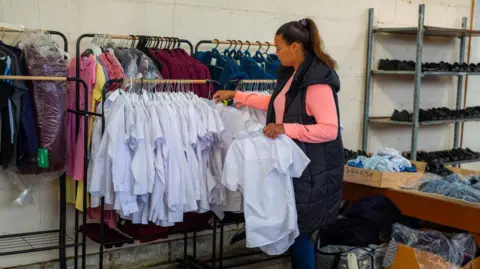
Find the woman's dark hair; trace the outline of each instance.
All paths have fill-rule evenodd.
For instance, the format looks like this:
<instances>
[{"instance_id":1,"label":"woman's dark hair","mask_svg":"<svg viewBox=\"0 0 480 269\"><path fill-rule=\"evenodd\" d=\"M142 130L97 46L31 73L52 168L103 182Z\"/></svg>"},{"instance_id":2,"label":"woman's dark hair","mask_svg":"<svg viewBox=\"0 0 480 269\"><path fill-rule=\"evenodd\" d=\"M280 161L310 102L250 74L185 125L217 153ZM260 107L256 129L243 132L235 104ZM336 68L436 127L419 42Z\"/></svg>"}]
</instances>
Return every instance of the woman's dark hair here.
<instances>
[{"instance_id":1,"label":"woman's dark hair","mask_svg":"<svg viewBox=\"0 0 480 269\"><path fill-rule=\"evenodd\" d=\"M283 38L289 45L295 42L301 43L305 50L312 52L329 67L334 69L337 65L336 61L328 54L324 51L323 46L323 42L320 37L318 29L315 23L312 19L307 18L299 21L292 21L284 24L277 30L276 35L281 35Z\"/></svg>"}]
</instances>

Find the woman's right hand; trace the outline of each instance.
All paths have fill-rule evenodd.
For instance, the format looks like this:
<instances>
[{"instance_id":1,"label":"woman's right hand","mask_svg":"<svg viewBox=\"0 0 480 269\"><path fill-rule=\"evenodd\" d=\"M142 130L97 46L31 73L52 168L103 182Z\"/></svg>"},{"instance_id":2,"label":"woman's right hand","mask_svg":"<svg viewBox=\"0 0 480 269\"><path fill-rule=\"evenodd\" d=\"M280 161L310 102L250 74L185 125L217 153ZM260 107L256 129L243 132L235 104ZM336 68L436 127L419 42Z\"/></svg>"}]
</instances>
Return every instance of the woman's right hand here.
<instances>
[{"instance_id":1,"label":"woman's right hand","mask_svg":"<svg viewBox=\"0 0 480 269\"><path fill-rule=\"evenodd\" d=\"M213 96L213 100L214 99L216 103L220 102L224 100L232 99L235 97L236 91L230 90L217 90Z\"/></svg>"}]
</instances>

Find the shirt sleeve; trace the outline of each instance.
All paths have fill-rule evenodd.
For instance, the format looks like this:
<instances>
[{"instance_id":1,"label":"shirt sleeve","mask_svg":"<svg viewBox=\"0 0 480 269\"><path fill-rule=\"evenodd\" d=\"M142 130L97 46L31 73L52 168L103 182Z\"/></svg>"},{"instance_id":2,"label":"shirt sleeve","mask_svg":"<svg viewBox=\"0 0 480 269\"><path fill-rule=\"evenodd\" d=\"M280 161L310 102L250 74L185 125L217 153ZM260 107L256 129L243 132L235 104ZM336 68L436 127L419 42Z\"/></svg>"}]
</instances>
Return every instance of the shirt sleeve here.
<instances>
[{"instance_id":1,"label":"shirt sleeve","mask_svg":"<svg viewBox=\"0 0 480 269\"><path fill-rule=\"evenodd\" d=\"M291 138L297 139L303 142L312 143L322 143L332 141L336 139L338 135L338 117L337 110L332 90L328 85L322 84L308 86L306 98L306 108L308 116L314 116L317 123L310 125L305 125L294 123L290 123L284 124L285 134Z\"/></svg>"},{"instance_id":2,"label":"shirt sleeve","mask_svg":"<svg viewBox=\"0 0 480 269\"><path fill-rule=\"evenodd\" d=\"M264 111L267 111L271 96L266 96L253 93L249 93L238 91L237 91L235 95L234 100L239 103L240 106L246 106L250 107Z\"/></svg>"}]
</instances>

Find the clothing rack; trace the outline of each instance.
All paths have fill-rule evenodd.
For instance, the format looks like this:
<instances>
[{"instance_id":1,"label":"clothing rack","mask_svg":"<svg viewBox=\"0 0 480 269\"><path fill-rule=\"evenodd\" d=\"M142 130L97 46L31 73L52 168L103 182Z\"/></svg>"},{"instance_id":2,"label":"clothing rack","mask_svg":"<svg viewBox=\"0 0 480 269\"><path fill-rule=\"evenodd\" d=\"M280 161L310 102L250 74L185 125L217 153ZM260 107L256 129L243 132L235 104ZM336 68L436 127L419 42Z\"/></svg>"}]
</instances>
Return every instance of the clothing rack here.
<instances>
[{"instance_id":1,"label":"clothing rack","mask_svg":"<svg viewBox=\"0 0 480 269\"><path fill-rule=\"evenodd\" d=\"M81 55L80 48L81 41L86 38L103 38L119 40L139 40L143 38L173 42L179 46L183 43L187 44L190 49L190 54L193 54L193 46L191 42L185 39L181 39L172 37L142 36L138 35L119 35L86 33L79 36L76 42L76 69L75 71L76 77L80 77L80 59ZM80 92L77 90L81 87L77 81L76 86L76 111L68 111L75 113L77 116L76 122L77 122L76 130L77 136L79 128L78 124L81 113L86 113L90 115L94 115L103 117L103 113L99 114L87 111L88 108L83 111L79 111L80 105L80 100L79 96ZM87 198L87 180L84 179L83 198L82 224L87 224L87 212L86 210L87 206L86 202ZM75 242L78 242L78 233L82 232L82 239L84 243L86 239L86 234L84 230L79 232L79 210L75 209ZM85 146L84 175L87 175L88 164L88 160L87 156L88 148ZM82 245L82 269L85 268L86 252L85 245ZM75 247L74 262L75 269L78 265L78 247ZM101 254L100 257L100 268L103 268L103 244L101 244L100 249ZM103 222L104 216L104 201L102 197L102 202L101 217ZM104 238L103 231L103 227L102 225L101 233L102 243ZM88 92L85 96L85 100L88 100ZM88 127L84 130L87 134ZM110 81L110 83L115 82L120 82L118 81ZM78 187L78 182L76 182L76 187ZM144 83L147 80L143 80Z\"/></svg>"},{"instance_id":2,"label":"clothing rack","mask_svg":"<svg viewBox=\"0 0 480 269\"><path fill-rule=\"evenodd\" d=\"M218 85L218 82L213 80L203 80L173 79L161 80L163 79L116 79L112 80L107 80L102 90L102 105L106 98L106 94L109 88L113 84L133 83L152 84L161 85L168 84L172 84L176 85L181 84L194 84L198 85L205 84L213 84ZM104 226L105 214L104 216L105 208L105 201L103 196L100 201L100 222L102 225L100 225L100 235L99 268L103 269L103 259L105 242L104 233ZM104 110L102 108L102 113L92 113L98 116L102 117L102 134L103 134L105 126ZM85 221L82 223L86 224L86 192L87 188L84 182L84 213ZM110 242L108 243L114 245L119 244L126 243L132 239L127 239L129 240L125 240L114 242ZM88 149L86 145L84 149L84 156L88 156ZM88 134L88 128L85 128L85 139L88 139L87 132ZM85 161L85 168L86 170L89 162ZM187 243L186 233L185 235L184 242ZM85 100L88 100L87 95ZM85 182L87 181L85 177L84 179ZM86 236L85 232L83 236ZM195 234L195 240L196 238L196 232ZM85 260L84 256L82 260Z\"/></svg>"},{"instance_id":3,"label":"clothing rack","mask_svg":"<svg viewBox=\"0 0 480 269\"><path fill-rule=\"evenodd\" d=\"M78 241L71 244L67 244L67 240L72 241L70 237L67 238L66 231L66 177L64 173L59 179L60 181L60 212L59 229L44 231L38 231L27 233L21 233L4 235L0 236L0 246L4 246L5 243L7 248L26 248L22 250L0 252L0 256L5 256L52 250L58 249L59 253L59 264L61 269L66 269L66 247L78 247ZM62 32L51 30L27 29L13 29L2 27L0 27L0 33L3 33L2 38L5 33L41 32L45 34L58 36L62 39L64 52L68 52L68 42L66 37ZM0 79L38 81L44 80L47 81L78 81L85 86L87 85L76 77L52 77L30 76L0 76ZM52 240L58 233L58 245L52 246ZM43 245L39 242L47 242L47 246ZM8 243L11 241L13 245Z\"/></svg>"},{"instance_id":4,"label":"clothing rack","mask_svg":"<svg viewBox=\"0 0 480 269\"><path fill-rule=\"evenodd\" d=\"M259 46L258 50L260 50L263 46L267 46L266 52L267 50L267 52L274 43L272 42L264 42L256 41L254 42L238 40L221 40L215 39L211 40L202 40L198 42L195 46L195 53L199 52L199 47L203 44L215 44L217 48L220 45L228 45L231 47L234 45L236 50L237 45L240 45L240 50L243 46L244 45L248 45L247 50L252 46Z\"/></svg>"},{"instance_id":5,"label":"clothing rack","mask_svg":"<svg viewBox=\"0 0 480 269\"><path fill-rule=\"evenodd\" d=\"M39 231L27 233L10 234L0 236L0 241L13 241L12 245L8 245L5 247L27 248L23 250L11 251L0 253L0 256L4 256L52 250L59 249L59 260L60 268L67 269L65 252L66 248L72 247L85 246L85 240L78 244L78 239L72 243L67 244L67 240L72 242L72 239L66 235L66 174L64 173L59 177L60 185L60 212L59 229L57 230ZM75 81L81 84L86 88L86 83L81 79L74 77L59 77L37 76L0 76L0 80L15 80L38 81ZM52 247L52 240L54 240L55 234L58 234L58 245L56 244ZM42 244L48 245L50 246L41 246ZM84 116L88 115L84 111ZM6 244L2 242L1 245Z\"/></svg>"}]
</instances>

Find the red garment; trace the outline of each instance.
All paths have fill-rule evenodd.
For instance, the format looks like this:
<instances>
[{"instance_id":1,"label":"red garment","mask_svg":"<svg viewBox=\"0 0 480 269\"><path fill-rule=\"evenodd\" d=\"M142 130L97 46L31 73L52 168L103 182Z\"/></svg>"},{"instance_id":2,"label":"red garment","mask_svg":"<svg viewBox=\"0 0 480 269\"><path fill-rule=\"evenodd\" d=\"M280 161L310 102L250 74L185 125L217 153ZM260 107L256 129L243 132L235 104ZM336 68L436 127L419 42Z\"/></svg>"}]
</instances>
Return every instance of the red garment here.
<instances>
[{"instance_id":1,"label":"red garment","mask_svg":"<svg viewBox=\"0 0 480 269\"><path fill-rule=\"evenodd\" d=\"M171 75L169 69L165 64L165 63L161 58L157 56L156 51L155 49L149 49L150 54L153 59L152 60L156 61L162 64L161 74L163 79L171 79Z\"/></svg>"}]
</instances>

